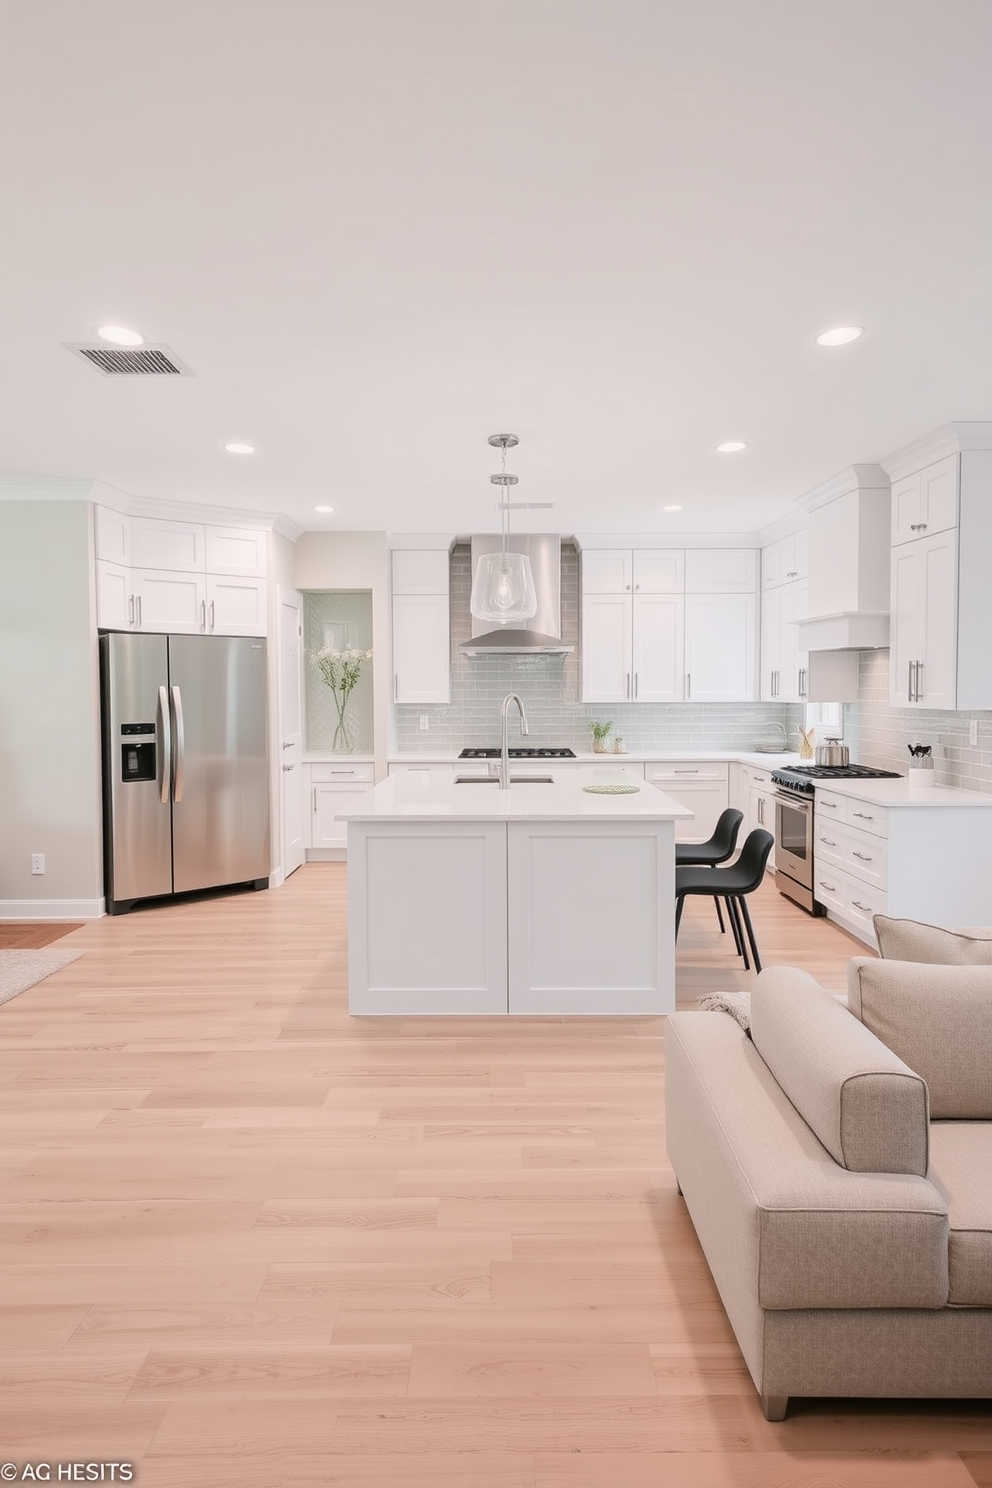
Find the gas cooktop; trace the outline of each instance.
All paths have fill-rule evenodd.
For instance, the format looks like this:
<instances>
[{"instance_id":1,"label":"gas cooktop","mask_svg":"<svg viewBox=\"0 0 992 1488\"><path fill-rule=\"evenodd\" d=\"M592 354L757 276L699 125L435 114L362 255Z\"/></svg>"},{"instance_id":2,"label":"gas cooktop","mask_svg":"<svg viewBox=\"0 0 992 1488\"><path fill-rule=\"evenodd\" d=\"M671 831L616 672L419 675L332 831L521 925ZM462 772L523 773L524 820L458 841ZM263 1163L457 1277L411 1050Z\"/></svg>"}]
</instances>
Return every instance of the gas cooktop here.
<instances>
[{"instance_id":1,"label":"gas cooktop","mask_svg":"<svg viewBox=\"0 0 992 1488\"><path fill-rule=\"evenodd\" d=\"M510 758L517 759L540 758L553 758L558 759L575 758L574 751L568 747L541 747L537 748L519 747L511 747L508 751ZM459 755L459 759L499 759L501 751L498 747L485 747L483 748L464 748Z\"/></svg>"},{"instance_id":2,"label":"gas cooktop","mask_svg":"<svg viewBox=\"0 0 992 1488\"><path fill-rule=\"evenodd\" d=\"M804 766L800 765L773 771L771 776L772 782L799 794L813 794L816 782L823 783L835 780L880 778L901 778L900 773L858 765L836 766Z\"/></svg>"}]
</instances>

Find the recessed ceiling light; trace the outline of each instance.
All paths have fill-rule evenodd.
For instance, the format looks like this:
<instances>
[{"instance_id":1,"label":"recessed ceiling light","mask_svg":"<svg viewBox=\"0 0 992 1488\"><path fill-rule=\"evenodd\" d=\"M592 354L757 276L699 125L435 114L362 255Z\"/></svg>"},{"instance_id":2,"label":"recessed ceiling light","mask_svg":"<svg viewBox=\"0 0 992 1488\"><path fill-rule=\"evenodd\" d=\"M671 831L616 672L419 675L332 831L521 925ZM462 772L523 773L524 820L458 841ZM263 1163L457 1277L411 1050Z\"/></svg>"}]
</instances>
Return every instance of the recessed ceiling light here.
<instances>
[{"instance_id":1,"label":"recessed ceiling light","mask_svg":"<svg viewBox=\"0 0 992 1488\"><path fill-rule=\"evenodd\" d=\"M322 505L314 506L314 511L327 514L329 513L333 513L334 509L332 506Z\"/></svg>"},{"instance_id":2,"label":"recessed ceiling light","mask_svg":"<svg viewBox=\"0 0 992 1488\"><path fill-rule=\"evenodd\" d=\"M716 447L716 451L720 453L733 453L743 451L747 446L745 442L732 440L721 443Z\"/></svg>"},{"instance_id":3,"label":"recessed ceiling light","mask_svg":"<svg viewBox=\"0 0 992 1488\"><path fill-rule=\"evenodd\" d=\"M255 446L246 443L236 442L229 442L224 445L225 451L237 455L250 455L255 453Z\"/></svg>"},{"instance_id":4,"label":"recessed ceiling light","mask_svg":"<svg viewBox=\"0 0 992 1488\"><path fill-rule=\"evenodd\" d=\"M98 328L98 334L102 339L117 345L129 347L139 346L143 344L144 338L140 333L123 327L109 325Z\"/></svg>"},{"instance_id":5,"label":"recessed ceiling light","mask_svg":"<svg viewBox=\"0 0 992 1488\"><path fill-rule=\"evenodd\" d=\"M859 338L863 333L863 327L857 326L843 326L833 328L825 331L816 337L817 343L824 346L833 347L847 344Z\"/></svg>"},{"instance_id":6,"label":"recessed ceiling light","mask_svg":"<svg viewBox=\"0 0 992 1488\"><path fill-rule=\"evenodd\" d=\"M663 512L667 512L669 513L681 511L684 507L680 504L667 504L662 507Z\"/></svg>"}]
</instances>

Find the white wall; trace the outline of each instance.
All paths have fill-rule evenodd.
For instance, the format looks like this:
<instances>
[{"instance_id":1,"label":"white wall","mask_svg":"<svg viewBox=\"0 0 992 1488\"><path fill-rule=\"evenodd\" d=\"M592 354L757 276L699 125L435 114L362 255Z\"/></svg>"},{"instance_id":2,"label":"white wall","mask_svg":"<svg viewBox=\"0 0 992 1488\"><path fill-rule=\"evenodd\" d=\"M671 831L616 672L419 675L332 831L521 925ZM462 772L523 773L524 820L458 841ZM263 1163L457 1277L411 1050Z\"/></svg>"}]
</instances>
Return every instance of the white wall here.
<instances>
[{"instance_id":1,"label":"white wall","mask_svg":"<svg viewBox=\"0 0 992 1488\"><path fill-rule=\"evenodd\" d=\"M102 912L102 860L98 659L92 597L92 522L90 505L85 500L0 501L0 918L75 918ZM31 875L30 854L46 853L46 876Z\"/></svg>"}]
</instances>

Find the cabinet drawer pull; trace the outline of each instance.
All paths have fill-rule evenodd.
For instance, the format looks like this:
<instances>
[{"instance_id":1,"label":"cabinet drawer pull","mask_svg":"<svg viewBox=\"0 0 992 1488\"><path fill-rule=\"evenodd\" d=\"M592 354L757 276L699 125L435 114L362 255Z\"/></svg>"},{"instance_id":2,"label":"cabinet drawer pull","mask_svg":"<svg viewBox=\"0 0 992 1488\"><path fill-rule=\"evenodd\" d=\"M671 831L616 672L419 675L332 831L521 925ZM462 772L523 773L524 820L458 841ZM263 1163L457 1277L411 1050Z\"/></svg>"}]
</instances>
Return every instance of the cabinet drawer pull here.
<instances>
[{"instance_id":1,"label":"cabinet drawer pull","mask_svg":"<svg viewBox=\"0 0 992 1488\"><path fill-rule=\"evenodd\" d=\"M865 913L872 913L872 907L863 905L859 900L852 900L852 905L858 909Z\"/></svg>"},{"instance_id":2,"label":"cabinet drawer pull","mask_svg":"<svg viewBox=\"0 0 992 1488\"><path fill-rule=\"evenodd\" d=\"M686 699L691 698L691 673L686 672L686 682L685 689Z\"/></svg>"},{"instance_id":3,"label":"cabinet drawer pull","mask_svg":"<svg viewBox=\"0 0 992 1488\"><path fill-rule=\"evenodd\" d=\"M821 880L818 885L829 892L837 892L836 887Z\"/></svg>"},{"instance_id":4,"label":"cabinet drawer pull","mask_svg":"<svg viewBox=\"0 0 992 1488\"><path fill-rule=\"evenodd\" d=\"M675 774L698 774L699 771L698 767L684 768L676 767L673 772Z\"/></svg>"},{"instance_id":5,"label":"cabinet drawer pull","mask_svg":"<svg viewBox=\"0 0 992 1488\"><path fill-rule=\"evenodd\" d=\"M205 632L206 626L206 602L201 599L200 606L200 630Z\"/></svg>"},{"instance_id":6,"label":"cabinet drawer pull","mask_svg":"<svg viewBox=\"0 0 992 1488\"><path fill-rule=\"evenodd\" d=\"M816 802L817 809L824 808L834 810L838 809L836 803L825 801L827 800L820 800Z\"/></svg>"},{"instance_id":7,"label":"cabinet drawer pull","mask_svg":"<svg viewBox=\"0 0 992 1488\"><path fill-rule=\"evenodd\" d=\"M856 811L852 814L858 818L863 820L874 821L875 819L873 815Z\"/></svg>"},{"instance_id":8,"label":"cabinet drawer pull","mask_svg":"<svg viewBox=\"0 0 992 1488\"><path fill-rule=\"evenodd\" d=\"M820 840L821 844L833 847L838 845L835 841L821 837Z\"/></svg>"},{"instance_id":9,"label":"cabinet drawer pull","mask_svg":"<svg viewBox=\"0 0 992 1488\"><path fill-rule=\"evenodd\" d=\"M915 523L910 525L910 530L915 531L923 531L927 530L927 523L919 522L921 523Z\"/></svg>"},{"instance_id":10,"label":"cabinet drawer pull","mask_svg":"<svg viewBox=\"0 0 992 1488\"><path fill-rule=\"evenodd\" d=\"M852 856L864 862L868 862L869 863L873 861L873 857L859 852L855 850L852 850Z\"/></svg>"}]
</instances>

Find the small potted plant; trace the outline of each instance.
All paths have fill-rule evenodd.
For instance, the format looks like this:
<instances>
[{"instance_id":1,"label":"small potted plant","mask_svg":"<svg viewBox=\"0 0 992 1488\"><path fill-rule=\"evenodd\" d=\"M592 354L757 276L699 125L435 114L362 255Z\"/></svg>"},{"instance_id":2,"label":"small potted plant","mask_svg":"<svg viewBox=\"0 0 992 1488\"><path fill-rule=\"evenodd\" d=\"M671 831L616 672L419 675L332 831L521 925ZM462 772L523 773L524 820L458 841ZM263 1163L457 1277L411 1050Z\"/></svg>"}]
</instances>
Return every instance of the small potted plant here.
<instances>
[{"instance_id":1,"label":"small potted plant","mask_svg":"<svg viewBox=\"0 0 992 1488\"><path fill-rule=\"evenodd\" d=\"M592 722L591 726L593 737L593 751L599 753L607 753L606 739L612 728L612 721L608 722Z\"/></svg>"}]
</instances>

